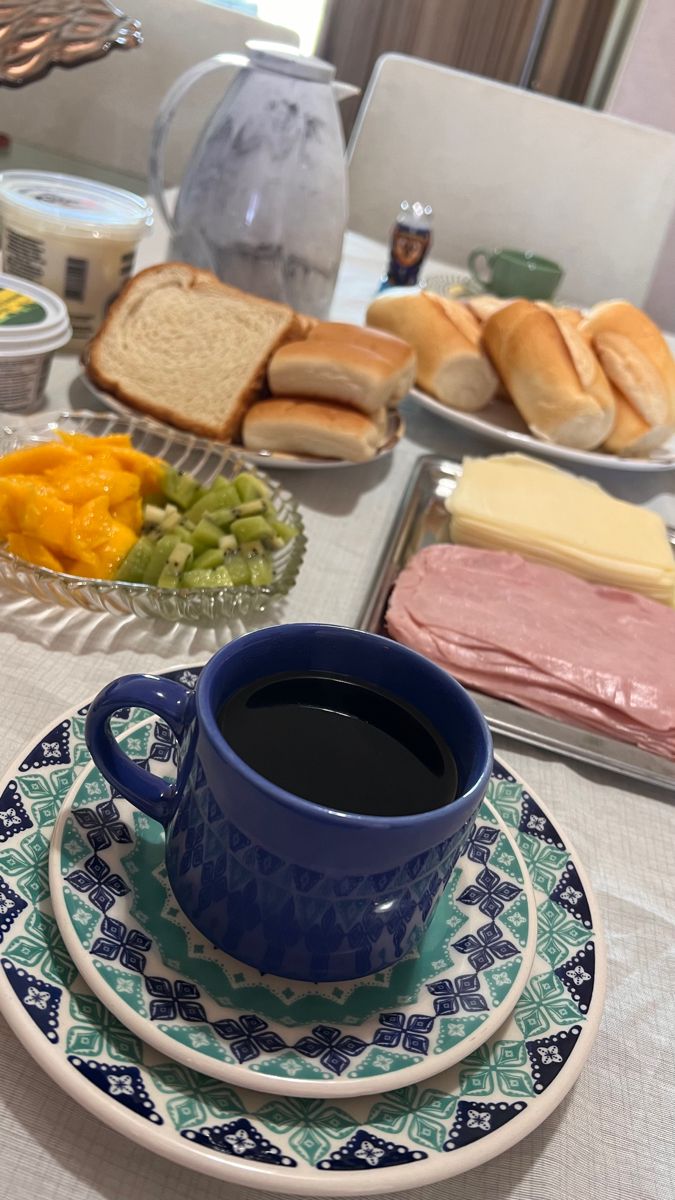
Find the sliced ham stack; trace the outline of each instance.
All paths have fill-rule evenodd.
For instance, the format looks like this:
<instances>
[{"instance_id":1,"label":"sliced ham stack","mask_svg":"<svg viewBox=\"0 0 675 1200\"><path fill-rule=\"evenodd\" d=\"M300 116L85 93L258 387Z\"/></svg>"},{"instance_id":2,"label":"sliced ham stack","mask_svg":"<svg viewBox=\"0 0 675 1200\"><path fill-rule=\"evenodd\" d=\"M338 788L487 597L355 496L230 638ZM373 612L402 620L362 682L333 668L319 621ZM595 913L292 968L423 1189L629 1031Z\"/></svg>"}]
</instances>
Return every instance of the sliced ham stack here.
<instances>
[{"instance_id":1,"label":"sliced ham stack","mask_svg":"<svg viewBox=\"0 0 675 1200\"><path fill-rule=\"evenodd\" d=\"M386 618L390 636L437 662L470 688L518 703L530 709L634 744L659 755L675 760L675 611L629 591L588 583L557 569L527 561L517 554L438 544L419 551L400 575L392 594Z\"/></svg>"}]
</instances>

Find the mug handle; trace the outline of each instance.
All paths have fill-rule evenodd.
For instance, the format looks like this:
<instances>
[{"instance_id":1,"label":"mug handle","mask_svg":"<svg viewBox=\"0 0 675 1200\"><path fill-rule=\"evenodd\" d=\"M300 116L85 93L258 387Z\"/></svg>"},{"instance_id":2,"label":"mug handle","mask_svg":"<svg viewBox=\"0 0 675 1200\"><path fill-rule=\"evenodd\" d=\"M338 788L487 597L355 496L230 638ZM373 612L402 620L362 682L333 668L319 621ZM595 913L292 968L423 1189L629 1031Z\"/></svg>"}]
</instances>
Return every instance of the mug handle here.
<instances>
[{"instance_id":1,"label":"mug handle","mask_svg":"<svg viewBox=\"0 0 675 1200\"><path fill-rule=\"evenodd\" d=\"M176 737L180 740L193 711L193 693L180 683L153 675L134 674L121 677L103 688L90 705L85 721L85 738L88 749L95 764L109 784L146 815L166 826L174 815L178 802L175 785L168 786L132 761L119 746L110 729L110 719L118 710L129 707L148 709L166 722Z\"/></svg>"},{"instance_id":2,"label":"mug handle","mask_svg":"<svg viewBox=\"0 0 675 1200\"><path fill-rule=\"evenodd\" d=\"M491 269L494 259L494 255L482 248L476 248L469 254L468 261L468 267L475 280L483 286L490 286L492 282L492 274L488 277L483 277L479 272L477 265L479 260L485 260L486 267Z\"/></svg>"}]
</instances>

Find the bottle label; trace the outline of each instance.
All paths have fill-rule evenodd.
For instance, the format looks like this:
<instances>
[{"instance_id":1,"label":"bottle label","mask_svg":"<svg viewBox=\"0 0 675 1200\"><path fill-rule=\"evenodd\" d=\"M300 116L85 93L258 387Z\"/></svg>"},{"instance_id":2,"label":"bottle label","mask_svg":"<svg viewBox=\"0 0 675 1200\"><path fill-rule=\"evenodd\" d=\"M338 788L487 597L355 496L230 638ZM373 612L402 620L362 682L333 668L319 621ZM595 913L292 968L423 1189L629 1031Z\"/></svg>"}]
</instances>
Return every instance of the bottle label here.
<instances>
[{"instance_id":1,"label":"bottle label","mask_svg":"<svg viewBox=\"0 0 675 1200\"><path fill-rule=\"evenodd\" d=\"M387 276L389 284L393 286L411 286L416 283L422 263L431 243L431 229L414 229L397 222L393 231L389 266Z\"/></svg>"}]
</instances>

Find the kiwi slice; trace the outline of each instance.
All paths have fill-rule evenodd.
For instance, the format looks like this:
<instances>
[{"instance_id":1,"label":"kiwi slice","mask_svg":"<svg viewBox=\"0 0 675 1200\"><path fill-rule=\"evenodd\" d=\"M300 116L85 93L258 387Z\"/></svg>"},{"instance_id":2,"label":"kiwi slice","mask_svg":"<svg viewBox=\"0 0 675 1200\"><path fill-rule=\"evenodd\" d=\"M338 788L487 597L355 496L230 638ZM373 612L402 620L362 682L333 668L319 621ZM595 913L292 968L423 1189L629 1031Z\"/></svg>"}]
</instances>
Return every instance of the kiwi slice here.
<instances>
[{"instance_id":1,"label":"kiwi slice","mask_svg":"<svg viewBox=\"0 0 675 1200\"><path fill-rule=\"evenodd\" d=\"M172 552L181 540L177 534L172 533L164 535L156 542L143 575L142 583L150 585L156 585L163 570Z\"/></svg>"},{"instance_id":2,"label":"kiwi slice","mask_svg":"<svg viewBox=\"0 0 675 1200\"><path fill-rule=\"evenodd\" d=\"M216 548L209 548L200 553L194 560L191 568L195 570L202 569L210 570L224 564L224 553L222 549Z\"/></svg>"},{"instance_id":3,"label":"kiwi slice","mask_svg":"<svg viewBox=\"0 0 675 1200\"><path fill-rule=\"evenodd\" d=\"M199 484L188 474L179 472L170 467L165 474L162 483L163 492L165 497L179 508L185 510L195 503L203 491Z\"/></svg>"},{"instance_id":4,"label":"kiwi slice","mask_svg":"<svg viewBox=\"0 0 675 1200\"><path fill-rule=\"evenodd\" d=\"M258 498L266 499L269 494L269 490L266 484L261 480L251 474L246 472L242 472L234 479L234 485L242 502L252 501Z\"/></svg>"},{"instance_id":5,"label":"kiwi slice","mask_svg":"<svg viewBox=\"0 0 675 1200\"><path fill-rule=\"evenodd\" d=\"M275 536L274 531L268 521L263 516L246 516L233 521L230 528L231 533L236 537L240 545L254 541L262 541Z\"/></svg>"},{"instance_id":6,"label":"kiwi slice","mask_svg":"<svg viewBox=\"0 0 675 1200\"><path fill-rule=\"evenodd\" d=\"M174 588L179 586L180 577L189 564L193 556L193 548L188 542L178 542L171 552L158 578L158 586L164 588Z\"/></svg>"},{"instance_id":7,"label":"kiwi slice","mask_svg":"<svg viewBox=\"0 0 675 1200\"><path fill-rule=\"evenodd\" d=\"M195 551L198 554L207 549L219 547L222 536L222 530L208 517L204 516L200 520L192 532L189 536Z\"/></svg>"},{"instance_id":8,"label":"kiwi slice","mask_svg":"<svg viewBox=\"0 0 675 1200\"><path fill-rule=\"evenodd\" d=\"M144 575L149 565L156 544L149 537L141 537L131 548L120 565L117 572L117 579L123 581L134 583L139 583L143 582Z\"/></svg>"}]
</instances>

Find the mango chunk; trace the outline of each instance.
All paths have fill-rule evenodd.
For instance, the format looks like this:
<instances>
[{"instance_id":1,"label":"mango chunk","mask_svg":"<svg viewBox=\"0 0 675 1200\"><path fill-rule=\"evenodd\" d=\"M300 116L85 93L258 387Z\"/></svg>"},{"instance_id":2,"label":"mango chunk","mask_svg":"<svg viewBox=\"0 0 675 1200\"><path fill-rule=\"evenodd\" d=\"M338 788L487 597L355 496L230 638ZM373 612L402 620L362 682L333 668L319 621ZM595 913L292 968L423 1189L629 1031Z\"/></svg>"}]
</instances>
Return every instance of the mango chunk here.
<instances>
[{"instance_id":1,"label":"mango chunk","mask_svg":"<svg viewBox=\"0 0 675 1200\"><path fill-rule=\"evenodd\" d=\"M51 442L22 448L14 451L0 459L0 476L19 475L38 475L52 468L68 464L72 467L77 462L78 456L73 450L56 442Z\"/></svg>"},{"instance_id":2,"label":"mango chunk","mask_svg":"<svg viewBox=\"0 0 675 1200\"><path fill-rule=\"evenodd\" d=\"M97 577L104 579L110 579L114 577L120 564L137 540L137 534L120 522L110 521L105 541L97 547L97 560L99 567Z\"/></svg>"},{"instance_id":3,"label":"mango chunk","mask_svg":"<svg viewBox=\"0 0 675 1200\"><path fill-rule=\"evenodd\" d=\"M132 445L129 435L110 435L99 438L92 438L82 434L72 434L65 431L59 431L59 435L66 445L76 449L82 454L112 458L117 466L136 474L141 482L141 489L144 496L158 489L166 470L166 465L163 461L135 449Z\"/></svg>"},{"instance_id":4,"label":"mango chunk","mask_svg":"<svg viewBox=\"0 0 675 1200\"><path fill-rule=\"evenodd\" d=\"M55 571L64 571L63 562L38 540L19 533L9 533L7 537L7 547L12 554L36 565L49 568Z\"/></svg>"},{"instance_id":5,"label":"mango chunk","mask_svg":"<svg viewBox=\"0 0 675 1200\"><path fill-rule=\"evenodd\" d=\"M55 495L49 495L42 492L36 492L25 500L20 517L20 532L39 540L52 550L59 551L66 551L73 521L73 506L60 501Z\"/></svg>"},{"instance_id":6,"label":"mango chunk","mask_svg":"<svg viewBox=\"0 0 675 1200\"><path fill-rule=\"evenodd\" d=\"M75 475L61 468L49 472L47 478L62 499L75 504L82 504L102 494L107 495L110 505L117 505L130 498L137 497L140 493L140 479L130 472L118 469L95 468L89 471L83 467L82 471Z\"/></svg>"},{"instance_id":7,"label":"mango chunk","mask_svg":"<svg viewBox=\"0 0 675 1200\"><path fill-rule=\"evenodd\" d=\"M121 563L140 536L143 519L143 498L160 490L168 465L134 448L127 434L114 434L100 438L59 430L55 441L22 447L0 459L0 539L18 556L32 563L84 577L108 579L115 576Z\"/></svg>"},{"instance_id":8,"label":"mango chunk","mask_svg":"<svg viewBox=\"0 0 675 1200\"><path fill-rule=\"evenodd\" d=\"M137 534L140 534L143 521L143 507L140 498L136 497L130 497L120 503L116 504L111 503L110 510L110 515L114 518L130 528Z\"/></svg>"}]
</instances>

